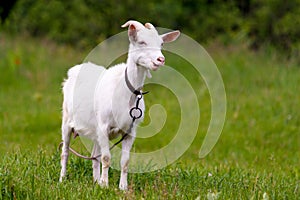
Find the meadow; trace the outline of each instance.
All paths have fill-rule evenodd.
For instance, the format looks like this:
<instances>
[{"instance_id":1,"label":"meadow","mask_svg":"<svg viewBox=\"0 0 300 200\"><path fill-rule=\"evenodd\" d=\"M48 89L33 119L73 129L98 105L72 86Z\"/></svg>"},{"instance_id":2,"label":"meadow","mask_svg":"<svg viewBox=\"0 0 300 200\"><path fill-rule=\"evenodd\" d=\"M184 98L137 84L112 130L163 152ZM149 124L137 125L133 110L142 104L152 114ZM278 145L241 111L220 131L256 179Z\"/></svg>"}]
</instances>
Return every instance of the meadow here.
<instances>
[{"instance_id":1,"label":"meadow","mask_svg":"<svg viewBox=\"0 0 300 200\"><path fill-rule=\"evenodd\" d=\"M300 68L296 61L284 59L275 51L270 48L255 52L248 50L243 43L225 47L217 42L206 46L207 50L216 63L223 78L227 97L227 111L226 120L222 134L217 144L211 153L203 159L199 159L198 154L210 117L210 98L207 90L198 91L197 95L201 109L201 120L198 133L192 145L178 161L163 169L149 173L129 174L129 188L127 192L118 191L119 171L110 169L110 188L104 190L92 182L91 162L70 155L67 180L63 183L58 183L60 168L60 153L57 147L61 140L60 130L62 97L61 84L69 67L81 62L88 52L67 46L55 44L45 39L35 39L28 37L13 37L1 33L0 38L0 173L0 199L210 199L299 199L300 193L300 127L300 94ZM146 140L137 139L133 150L137 152L151 150L170 141L179 119L176 113L177 103L165 100L172 95L162 89L149 86L152 91L146 98L146 105L160 103L166 107L168 120L163 132ZM170 56L167 60L187 77L195 89L200 83L203 87L204 82L193 75L193 69L185 69L181 61L174 59ZM73 140L72 144L85 154L89 153L80 145L80 141ZM146 116L145 123L149 120Z\"/></svg>"}]
</instances>

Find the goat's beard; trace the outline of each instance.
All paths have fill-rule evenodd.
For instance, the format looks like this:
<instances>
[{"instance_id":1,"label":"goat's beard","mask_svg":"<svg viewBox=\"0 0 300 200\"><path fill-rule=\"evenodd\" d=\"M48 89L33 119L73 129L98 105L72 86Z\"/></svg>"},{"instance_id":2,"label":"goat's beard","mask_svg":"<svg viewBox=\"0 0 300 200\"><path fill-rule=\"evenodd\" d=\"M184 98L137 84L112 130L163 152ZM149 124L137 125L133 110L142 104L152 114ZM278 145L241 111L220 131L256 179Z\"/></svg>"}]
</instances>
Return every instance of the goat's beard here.
<instances>
[{"instance_id":1,"label":"goat's beard","mask_svg":"<svg viewBox=\"0 0 300 200\"><path fill-rule=\"evenodd\" d=\"M147 69L146 74L147 78L152 78L152 76L149 69Z\"/></svg>"}]
</instances>

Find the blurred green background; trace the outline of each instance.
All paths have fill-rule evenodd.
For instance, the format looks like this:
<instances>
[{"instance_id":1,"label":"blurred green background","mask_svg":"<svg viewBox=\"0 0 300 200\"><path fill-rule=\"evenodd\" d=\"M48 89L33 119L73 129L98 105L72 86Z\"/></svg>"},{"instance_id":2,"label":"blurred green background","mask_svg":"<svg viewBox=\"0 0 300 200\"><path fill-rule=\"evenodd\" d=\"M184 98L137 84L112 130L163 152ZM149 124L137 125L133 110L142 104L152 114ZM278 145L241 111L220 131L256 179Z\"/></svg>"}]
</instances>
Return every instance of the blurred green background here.
<instances>
[{"instance_id":1,"label":"blurred green background","mask_svg":"<svg viewBox=\"0 0 300 200\"><path fill-rule=\"evenodd\" d=\"M249 40L249 46L255 49L265 45L271 45L282 51L289 56L299 56L300 34L300 0L294 0L285 1L277 0L268 0L264 1L256 0L201 0L197 1L191 0L166 0L144 1L143 2L130 0L125 1L113 0L75 0L71 1L49 0L20 0L16 1L3 2L0 4L12 4L0 8L3 28L13 34L27 34L36 37L47 37L56 42L78 46L84 48L90 48L102 41L106 38L120 32L120 25L129 19L135 19L142 22L151 22L156 26L174 29L178 29L200 42L208 42L216 39L220 39L222 43L228 44L233 41L238 40Z\"/></svg>"}]
</instances>

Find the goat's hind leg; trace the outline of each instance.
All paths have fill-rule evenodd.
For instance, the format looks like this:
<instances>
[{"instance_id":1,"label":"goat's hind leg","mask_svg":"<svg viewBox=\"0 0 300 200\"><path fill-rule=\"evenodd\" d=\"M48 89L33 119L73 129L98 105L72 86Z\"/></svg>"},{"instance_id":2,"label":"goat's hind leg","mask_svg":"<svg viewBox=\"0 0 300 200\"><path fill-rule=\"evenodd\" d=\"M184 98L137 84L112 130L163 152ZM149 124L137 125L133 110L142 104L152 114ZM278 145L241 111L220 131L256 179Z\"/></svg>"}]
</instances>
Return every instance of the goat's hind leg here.
<instances>
[{"instance_id":1,"label":"goat's hind leg","mask_svg":"<svg viewBox=\"0 0 300 200\"><path fill-rule=\"evenodd\" d=\"M107 126L102 126L100 130L99 128L98 135L99 135L98 140L98 144L101 150L101 160L102 168L100 181L100 185L103 187L108 187L108 174L111 158L110 150L109 148L109 144L108 131Z\"/></svg>"},{"instance_id":2,"label":"goat's hind leg","mask_svg":"<svg viewBox=\"0 0 300 200\"><path fill-rule=\"evenodd\" d=\"M60 177L59 181L62 182L64 177L65 177L66 173L66 169L68 160L69 152L69 148L71 136L72 129L67 124L63 122L62 125L62 137L63 143L61 157L61 168Z\"/></svg>"},{"instance_id":3,"label":"goat's hind leg","mask_svg":"<svg viewBox=\"0 0 300 200\"><path fill-rule=\"evenodd\" d=\"M100 159L102 158L98 157L96 159L92 160L93 174L93 178L94 182L98 182L96 183L100 184ZM95 141L94 144L92 152L91 157L95 157L100 155L100 148L98 144L97 145L97 141Z\"/></svg>"}]
</instances>

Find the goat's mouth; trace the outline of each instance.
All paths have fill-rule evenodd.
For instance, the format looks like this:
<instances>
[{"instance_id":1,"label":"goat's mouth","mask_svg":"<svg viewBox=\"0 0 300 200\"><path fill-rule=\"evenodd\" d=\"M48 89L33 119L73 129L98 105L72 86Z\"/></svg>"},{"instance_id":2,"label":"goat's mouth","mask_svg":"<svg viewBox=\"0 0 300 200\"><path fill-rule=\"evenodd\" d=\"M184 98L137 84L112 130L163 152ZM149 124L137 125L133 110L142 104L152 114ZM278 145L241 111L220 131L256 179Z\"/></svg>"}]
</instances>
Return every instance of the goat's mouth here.
<instances>
[{"instance_id":1,"label":"goat's mouth","mask_svg":"<svg viewBox=\"0 0 300 200\"><path fill-rule=\"evenodd\" d=\"M155 64L154 61L152 66L153 67L151 67L153 71L155 71L162 65Z\"/></svg>"}]
</instances>

